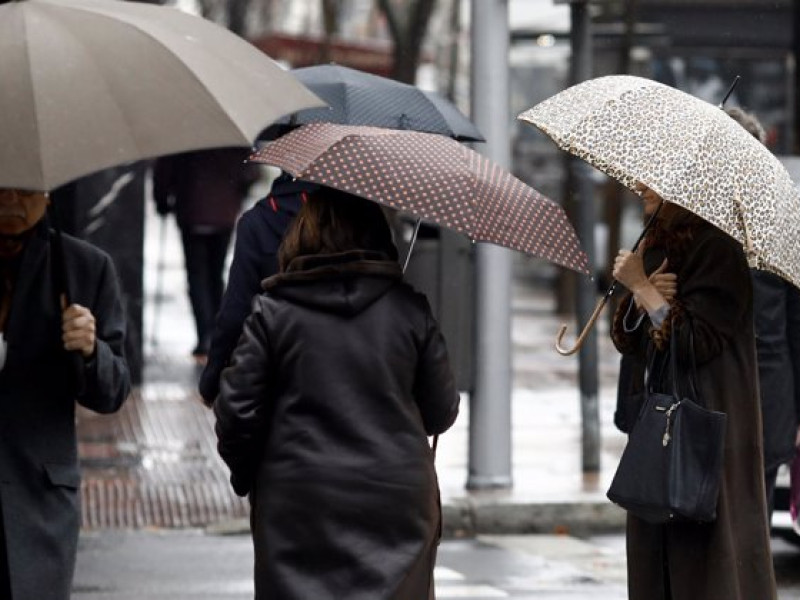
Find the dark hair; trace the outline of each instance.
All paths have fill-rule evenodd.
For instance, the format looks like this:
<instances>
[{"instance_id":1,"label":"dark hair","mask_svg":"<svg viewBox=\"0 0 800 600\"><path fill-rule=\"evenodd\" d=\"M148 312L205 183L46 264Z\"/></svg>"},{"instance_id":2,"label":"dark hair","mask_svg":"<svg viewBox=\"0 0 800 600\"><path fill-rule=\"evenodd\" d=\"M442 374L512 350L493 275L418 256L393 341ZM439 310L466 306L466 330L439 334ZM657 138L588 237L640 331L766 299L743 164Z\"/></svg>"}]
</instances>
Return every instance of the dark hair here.
<instances>
[{"instance_id":1,"label":"dark hair","mask_svg":"<svg viewBox=\"0 0 800 600\"><path fill-rule=\"evenodd\" d=\"M284 272L293 259L300 256L341 253L353 250L363 250L383 253L392 260L397 260L398 252L392 238L392 233L381 207L376 203L332 188L322 187L309 196L287 231L278 253L280 271Z\"/></svg>"},{"instance_id":2,"label":"dark hair","mask_svg":"<svg viewBox=\"0 0 800 600\"><path fill-rule=\"evenodd\" d=\"M754 115L743 110L737 107L734 107L725 109L725 112L734 120L738 123L749 133L754 136L757 140L763 144L766 142L766 132L758 119Z\"/></svg>"}]
</instances>

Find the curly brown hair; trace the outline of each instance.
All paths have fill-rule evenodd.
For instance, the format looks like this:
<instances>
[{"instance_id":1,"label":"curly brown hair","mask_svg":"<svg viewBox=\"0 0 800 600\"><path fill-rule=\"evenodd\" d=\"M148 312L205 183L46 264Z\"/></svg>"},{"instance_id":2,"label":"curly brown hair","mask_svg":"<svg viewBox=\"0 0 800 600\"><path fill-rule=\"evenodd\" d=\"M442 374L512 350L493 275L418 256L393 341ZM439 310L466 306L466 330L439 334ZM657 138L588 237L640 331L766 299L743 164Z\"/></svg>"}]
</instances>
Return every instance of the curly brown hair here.
<instances>
[{"instance_id":1,"label":"curly brown hair","mask_svg":"<svg viewBox=\"0 0 800 600\"><path fill-rule=\"evenodd\" d=\"M323 254L333 254L356 250L362 250L382 253L392 260L397 260L398 254L388 222L380 206L373 202L332 188L323 187L311 194L290 226L279 249L278 256L280 271L285 272L292 260L300 256Z\"/></svg>"}]
</instances>

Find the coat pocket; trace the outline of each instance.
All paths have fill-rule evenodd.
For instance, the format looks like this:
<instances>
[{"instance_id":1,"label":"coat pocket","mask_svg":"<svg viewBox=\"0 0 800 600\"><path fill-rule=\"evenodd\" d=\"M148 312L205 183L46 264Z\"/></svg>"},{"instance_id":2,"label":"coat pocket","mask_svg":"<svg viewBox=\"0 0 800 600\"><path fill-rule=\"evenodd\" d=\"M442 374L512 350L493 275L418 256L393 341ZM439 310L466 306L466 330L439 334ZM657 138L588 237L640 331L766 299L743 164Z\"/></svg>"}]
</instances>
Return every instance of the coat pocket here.
<instances>
[{"instance_id":1,"label":"coat pocket","mask_svg":"<svg viewBox=\"0 0 800 600\"><path fill-rule=\"evenodd\" d=\"M45 463L44 466L48 481L54 486L59 487L63 487L76 490L80 487L81 479L79 468L77 464L51 463Z\"/></svg>"}]
</instances>

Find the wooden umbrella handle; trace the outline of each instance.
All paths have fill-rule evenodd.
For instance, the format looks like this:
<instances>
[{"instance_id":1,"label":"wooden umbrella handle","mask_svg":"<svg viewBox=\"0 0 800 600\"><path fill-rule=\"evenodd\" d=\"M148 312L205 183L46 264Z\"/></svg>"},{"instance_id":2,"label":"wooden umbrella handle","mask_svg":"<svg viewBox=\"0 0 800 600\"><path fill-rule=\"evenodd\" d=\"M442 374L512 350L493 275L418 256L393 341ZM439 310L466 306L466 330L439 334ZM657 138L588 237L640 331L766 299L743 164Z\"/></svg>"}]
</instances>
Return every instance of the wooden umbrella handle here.
<instances>
[{"instance_id":1,"label":"wooden umbrella handle","mask_svg":"<svg viewBox=\"0 0 800 600\"><path fill-rule=\"evenodd\" d=\"M556 351L563 356L567 356L572 355L579 351L606 304L610 294L605 294L597 304L587 323L576 340L574 346L570 349L565 349L561 344L563 338L567 329L567 324L562 324L559 330L556 338L555 347Z\"/></svg>"}]
</instances>

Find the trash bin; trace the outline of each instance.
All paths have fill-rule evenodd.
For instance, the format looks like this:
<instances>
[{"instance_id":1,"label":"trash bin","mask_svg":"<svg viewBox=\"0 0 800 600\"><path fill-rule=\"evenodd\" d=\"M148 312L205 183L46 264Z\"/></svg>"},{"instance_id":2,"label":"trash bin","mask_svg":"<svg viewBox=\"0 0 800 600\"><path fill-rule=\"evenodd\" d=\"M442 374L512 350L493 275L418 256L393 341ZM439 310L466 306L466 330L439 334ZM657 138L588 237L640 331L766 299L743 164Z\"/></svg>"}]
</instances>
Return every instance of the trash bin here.
<instances>
[{"instance_id":1,"label":"trash bin","mask_svg":"<svg viewBox=\"0 0 800 600\"><path fill-rule=\"evenodd\" d=\"M459 390L470 391L473 386L474 337L473 266L473 254L471 241L459 234L430 226L424 226L417 239L405 275L406 281L427 296L433 312L439 323L446 341L451 362ZM402 262L407 251L407 247L400 250Z\"/></svg>"}]
</instances>

